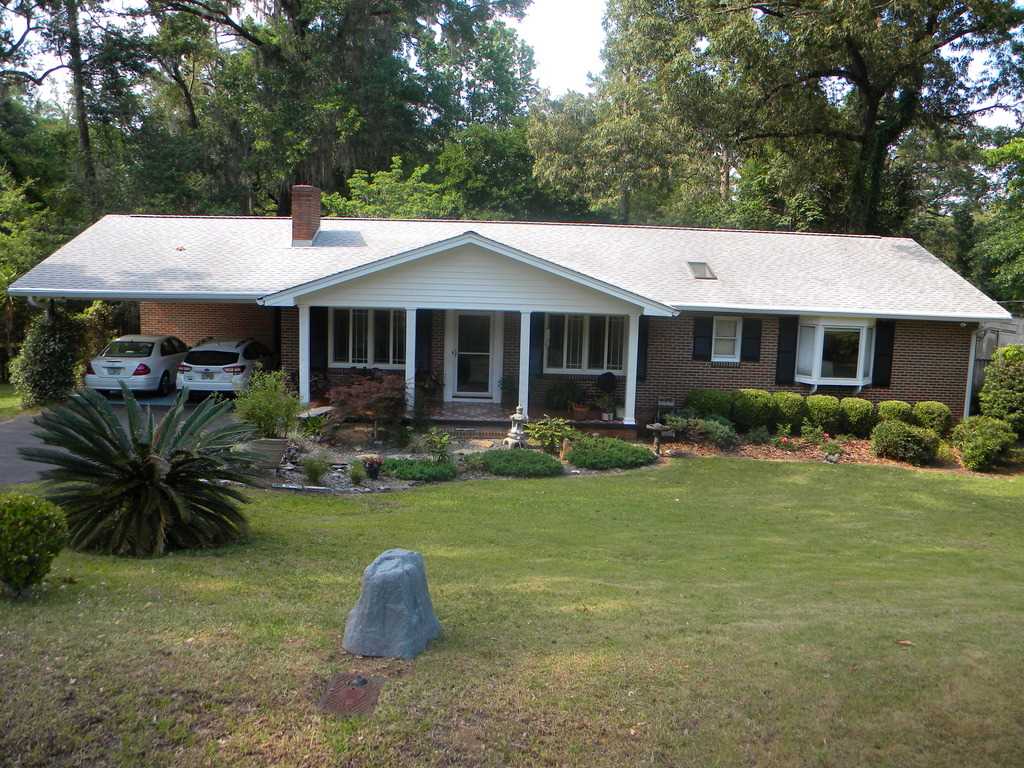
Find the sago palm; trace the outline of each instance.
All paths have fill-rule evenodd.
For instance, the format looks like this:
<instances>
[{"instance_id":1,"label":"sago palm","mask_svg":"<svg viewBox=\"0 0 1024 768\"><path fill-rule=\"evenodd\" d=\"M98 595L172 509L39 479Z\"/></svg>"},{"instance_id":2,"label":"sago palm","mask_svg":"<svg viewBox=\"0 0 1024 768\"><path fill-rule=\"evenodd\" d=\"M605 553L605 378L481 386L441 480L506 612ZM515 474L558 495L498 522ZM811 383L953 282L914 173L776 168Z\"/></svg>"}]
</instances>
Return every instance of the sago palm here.
<instances>
[{"instance_id":1,"label":"sago palm","mask_svg":"<svg viewBox=\"0 0 1024 768\"><path fill-rule=\"evenodd\" d=\"M47 447L20 449L27 460L53 465L42 474L48 485L47 496L66 511L72 548L138 556L156 555L174 549L217 547L246 535L247 521L240 509L247 499L236 483L254 483L256 457L237 448L251 436L251 428L224 418L232 403L208 399L187 413L187 390L180 391L172 408L158 424L149 408L144 412L127 388L123 388L128 428L120 423L109 401L90 389L73 395L66 403L33 419L39 430L35 434Z\"/></svg>"}]
</instances>

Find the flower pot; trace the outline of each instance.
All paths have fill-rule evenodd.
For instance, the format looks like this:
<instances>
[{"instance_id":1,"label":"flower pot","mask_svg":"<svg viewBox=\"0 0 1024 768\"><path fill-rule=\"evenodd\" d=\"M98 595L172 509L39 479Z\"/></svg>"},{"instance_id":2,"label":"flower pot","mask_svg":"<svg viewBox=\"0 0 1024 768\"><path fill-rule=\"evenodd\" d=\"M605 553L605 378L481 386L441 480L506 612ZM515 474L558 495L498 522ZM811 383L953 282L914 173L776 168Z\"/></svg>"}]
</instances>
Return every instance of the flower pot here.
<instances>
[{"instance_id":1,"label":"flower pot","mask_svg":"<svg viewBox=\"0 0 1024 768\"><path fill-rule=\"evenodd\" d=\"M267 469L273 470L277 470L281 463L288 445L288 440L283 438L261 438L250 443L249 448L252 452L258 456L260 465Z\"/></svg>"},{"instance_id":2,"label":"flower pot","mask_svg":"<svg viewBox=\"0 0 1024 768\"><path fill-rule=\"evenodd\" d=\"M601 415L601 421L612 421L615 414L608 412L603 412Z\"/></svg>"}]
</instances>

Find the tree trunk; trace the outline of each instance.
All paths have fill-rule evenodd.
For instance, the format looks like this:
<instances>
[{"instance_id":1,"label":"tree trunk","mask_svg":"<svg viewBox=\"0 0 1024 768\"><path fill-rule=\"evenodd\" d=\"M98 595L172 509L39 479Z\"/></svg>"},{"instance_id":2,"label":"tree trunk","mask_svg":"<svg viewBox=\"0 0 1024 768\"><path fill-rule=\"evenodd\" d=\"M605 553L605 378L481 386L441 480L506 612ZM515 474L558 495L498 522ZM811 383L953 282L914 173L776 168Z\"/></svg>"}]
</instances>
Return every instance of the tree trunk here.
<instances>
[{"instance_id":1,"label":"tree trunk","mask_svg":"<svg viewBox=\"0 0 1024 768\"><path fill-rule=\"evenodd\" d=\"M101 209L100 196L89 130L88 116L85 99L85 78L78 13L78 0L65 0L65 7L67 15L70 67L72 75L72 86L79 147L82 159L84 178L92 216L97 217Z\"/></svg>"}]
</instances>

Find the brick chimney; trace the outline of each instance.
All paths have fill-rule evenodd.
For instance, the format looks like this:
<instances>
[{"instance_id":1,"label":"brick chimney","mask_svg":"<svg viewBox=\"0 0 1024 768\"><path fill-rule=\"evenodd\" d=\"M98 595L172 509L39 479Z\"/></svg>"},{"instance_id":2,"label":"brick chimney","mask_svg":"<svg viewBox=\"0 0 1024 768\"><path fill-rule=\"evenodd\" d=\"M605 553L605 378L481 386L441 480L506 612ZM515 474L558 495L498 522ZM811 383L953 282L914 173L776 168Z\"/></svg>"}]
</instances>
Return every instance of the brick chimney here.
<instances>
[{"instance_id":1,"label":"brick chimney","mask_svg":"<svg viewBox=\"0 0 1024 768\"><path fill-rule=\"evenodd\" d=\"M311 246L320 227L321 211L321 189L311 185L294 185L291 189L292 237L292 247Z\"/></svg>"}]
</instances>

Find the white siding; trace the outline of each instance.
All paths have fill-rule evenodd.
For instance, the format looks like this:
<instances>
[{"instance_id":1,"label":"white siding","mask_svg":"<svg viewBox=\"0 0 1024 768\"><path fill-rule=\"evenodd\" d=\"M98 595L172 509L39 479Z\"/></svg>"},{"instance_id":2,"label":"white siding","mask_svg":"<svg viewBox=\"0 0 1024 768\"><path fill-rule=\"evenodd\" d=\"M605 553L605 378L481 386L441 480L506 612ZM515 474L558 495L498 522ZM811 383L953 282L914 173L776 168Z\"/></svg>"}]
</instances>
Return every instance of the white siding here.
<instances>
[{"instance_id":1,"label":"white siding","mask_svg":"<svg viewBox=\"0 0 1024 768\"><path fill-rule=\"evenodd\" d=\"M323 306L440 308L521 311L554 311L614 314L625 314L636 311L636 307L621 300L505 256L493 253L475 245L463 245L442 253L426 257L301 297L300 304Z\"/></svg>"}]
</instances>

